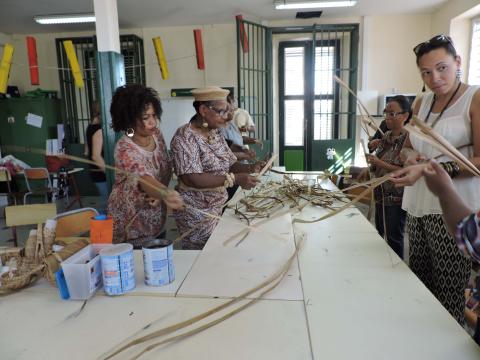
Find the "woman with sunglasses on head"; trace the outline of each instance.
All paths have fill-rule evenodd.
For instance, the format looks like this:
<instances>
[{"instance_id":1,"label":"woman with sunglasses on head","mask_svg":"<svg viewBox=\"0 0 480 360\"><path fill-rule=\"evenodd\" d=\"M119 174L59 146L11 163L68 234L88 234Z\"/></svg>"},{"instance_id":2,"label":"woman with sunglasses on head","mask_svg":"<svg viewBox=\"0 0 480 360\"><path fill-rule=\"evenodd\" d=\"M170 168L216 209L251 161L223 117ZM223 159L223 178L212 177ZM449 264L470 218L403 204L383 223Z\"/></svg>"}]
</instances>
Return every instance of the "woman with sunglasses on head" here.
<instances>
[{"instance_id":1,"label":"woman with sunglasses on head","mask_svg":"<svg viewBox=\"0 0 480 360\"><path fill-rule=\"evenodd\" d=\"M143 241L159 236L163 236L167 207L177 209L183 206L182 200L178 193L167 189L172 173L172 167L161 131L158 127L158 122L162 112L160 100L155 90L136 84L119 87L113 96L110 111L112 119L112 127L115 132L125 132L125 135L118 140L114 153L116 171L114 184L109 198L108 209L113 218L114 236L114 242L131 242L135 248L141 248Z\"/></svg>"},{"instance_id":2,"label":"woman with sunglasses on head","mask_svg":"<svg viewBox=\"0 0 480 360\"><path fill-rule=\"evenodd\" d=\"M384 111L384 115L388 131L386 131L376 147L375 155L367 155L367 160L375 177L381 177L395 170L402 168L403 162L400 153L408 136L408 132L404 129L404 125L408 122L412 114L410 104L408 100L405 96L399 95L394 97L388 102ZM392 183L388 182L375 189L374 193L375 201L375 222L378 233L383 237L386 231L387 242L399 257L403 259L404 245L404 229L406 213L401 207L402 203L403 189L396 187Z\"/></svg>"},{"instance_id":3,"label":"woman with sunglasses on head","mask_svg":"<svg viewBox=\"0 0 480 360\"><path fill-rule=\"evenodd\" d=\"M171 141L171 148L173 155L175 172L179 179L177 190L181 195L186 205L185 209L175 212L175 217L178 230L182 237L182 249L202 249L216 226L224 204L227 198L227 188L238 185L245 189L252 189L259 181L256 177L249 174L260 170L261 164L241 164L229 148L219 129L225 127L229 117L230 108L226 100L229 91L215 86L208 87L193 90L195 115L188 123L177 130ZM205 212L210 213L213 217L205 216Z\"/></svg>"},{"instance_id":4,"label":"woman with sunglasses on head","mask_svg":"<svg viewBox=\"0 0 480 360\"><path fill-rule=\"evenodd\" d=\"M398 171L393 179L397 186L409 186L404 190L403 209L407 211L407 230L409 235L410 249L409 263L411 268L450 313L463 325L464 319L464 291L470 275L471 265L470 260L462 256L456 247L442 216L442 210L438 200L433 193L428 190L424 180L420 178L425 165L419 162L425 159L437 159L453 179L454 185L463 200L472 208L478 207L480 203L480 179L474 177L449 158L443 155L432 146L412 134L405 147L412 147L417 154L406 162L416 165ZM473 162L476 166L480 165L480 93L476 87L462 83L459 76L461 60L448 36L439 35L413 48L422 79L431 92L424 95L415 105L414 114L435 130Z\"/></svg>"}]
</instances>

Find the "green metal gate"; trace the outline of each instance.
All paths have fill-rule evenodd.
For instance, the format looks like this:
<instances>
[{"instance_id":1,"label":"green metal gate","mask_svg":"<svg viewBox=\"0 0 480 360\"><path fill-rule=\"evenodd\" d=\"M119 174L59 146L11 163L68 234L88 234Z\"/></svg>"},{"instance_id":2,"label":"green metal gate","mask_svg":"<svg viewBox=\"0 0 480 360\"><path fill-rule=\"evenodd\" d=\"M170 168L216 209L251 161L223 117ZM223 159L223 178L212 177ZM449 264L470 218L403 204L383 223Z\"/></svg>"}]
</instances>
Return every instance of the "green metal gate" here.
<instances>
[{"instance_id":1,"label":"green metal gate","mask_svg":"<svg viewBox=\"0 0 480 360\"><path fill-rule=\"evenodd\" d=\"M57 60L59 68L59 75L62 103L62 107L65 130L66 141L70 144L83 144L85 141L85 132L90 120L91 109L92 103L98 99L96 54L97 50L96 43L96 37L80 37L76 38L60 38L56 39ZM135 35L120 35L120 42L121 53L124 57L126 81L127 84L136 83L145 84L145 76L143 40ZM63 45L63 40L72 40L79 63L83 71L83 79L86 87L80 89L75 87L73 77L70 70L68 60Z\"/></svg>"},{"instance_id":2,"label":"green metal gate","mask_svg":"<svg viewBox=\"0 0 480 360\"><path fill-rule=\"evenodd\" d=\"M260 158L272 151L273 147L273 107L272 84L272 65L271 31L267 27L237 18L237 66L238 98L239 106L249 112L255 123L256 130L255 137L261 140L264 145L263 149L257 148L257 157Z\"/></svg>"}]
</instances>

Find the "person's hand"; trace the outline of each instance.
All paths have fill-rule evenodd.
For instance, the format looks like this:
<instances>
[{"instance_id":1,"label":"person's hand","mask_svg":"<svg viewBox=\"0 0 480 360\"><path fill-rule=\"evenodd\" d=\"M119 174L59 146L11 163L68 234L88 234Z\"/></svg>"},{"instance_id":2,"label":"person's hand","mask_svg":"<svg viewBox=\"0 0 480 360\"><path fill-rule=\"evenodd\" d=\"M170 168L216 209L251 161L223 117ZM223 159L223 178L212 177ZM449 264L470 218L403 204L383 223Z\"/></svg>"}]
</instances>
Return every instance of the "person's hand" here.
<instances>
[{"instance_id":1,"label":"person's hand","mask_svg":"<svg viewBox=\"0 0 480 360\"><path fill-rule=\"evenodd\" d=\"M236 173L235 176L235 184L239 185L240 186L244 189L248 190L255 187L259 182L260 181L257 177L249 175L250 174L240 173Z\"/></svg>"},{"instance_id":2,"label":"person's hand","mask_svg":"<svg viewBox=\"0 0 480 360\"><path fill-rule=\"evenodd\" d=\"M391 180L395 185L397 187L412 186L423 174L423 169L429 164L425 163L420 164L412 165L393 172L390 176L391 176Z\"/></svg>"},{"instance_id":3,"label":"person's hand","mask_svg":"<svg viewBox=\"0 0 480 360\"><path fill-rule=\"evenodd\" d=\"M250 160L251 160L251 158L249 154L245 152L241 151L243 152L235 152L234 155L236 156L237 160L237 161Z\"/></svg>"},{"instance_id":4,"label":"person's hand","mask_svg":"<svg viewBox=\"0 0 480 360\"><path fill-rule=\"evenodd\" d=\"M438 197L443 194L448 190L453 188L453 183L450 177L443 167L436 162L432 160L423 169L423 175L425 179L427 185L430 191Z\"/></svg>"},{"instance_id":5,"label":"person's hand","mask_svg":"<svg viewBox=\"0 0 480 360\"><path fill-rule=\"evenodd\" d=\"M381 160L377 157L374 155L367 154L366 157L367 163L368 163L373 166L377 166Z\"/></svg>"},{"instance_id":6,"label":"person's hand","mask_svg":"<svg viewBox=\"0 0 480 360\"><path fill-rule=\"evenodd\" d=\"M263 149L264 145L262 141L257 139L255 139L255 144L259 145L260 149Z\"/></svg>"},{"instance_id":7,"label":"person's hand","mask_svg":"<svg viewBox=\"0 0 480 360\"><path fill-rule=\"evenodd\" d=\"M172 190L168 189L162 199L168 207L176 210L180 209L184 207L184 203L182 198L178 192L174 190Z\"/></svg>"},{"instance_id":8,"label":"person's hand","mask_svg":"<svg viewBox=\"0 0 480 360\"><path fill-rule=\"evenodd\" d=\"M243 133L247 132L247 130L246 126L241 126L243 127L239 127L239 131Z\"/></svg>"},{"instance_id":9,"label":"person's hand","mask_svg":"<svg viewBox=\"0 0 480 360\"><path fill-rule=\"evenodd\" d=\"M156 198L151 197L147 195L145 198L146 202L152 207L156 207L160 204L160 200Z\"/></svg>"},{"instance_id":10,"label":"person's hand","mask_svg":"<svg viewBox=\"0 0 480 360\"><path fill-rule=\"evenodd\" d=\"M253 166L254 173L258 173L264 168L267 163L266 161L258 161L254 163Z\"/></svg>"},{"instance_id":11,"label":"person's hand","mask_svg":"<svg viewBox=\"0 0 480 360\"><path fill-rule=\"evenodd\" d=\"M372 141L368 142L368 146L369 150L373 151L378 147L381 142L381 139L377 139L373 140L370 140Z\"/></svg>"},{"instance_id":12,"label":"person's hand","mask_svg":"<svg viewBox=\"0 0 480 360\"><path fill-rule=\"evenodd\" d=\"M365 182L365 181L369 180L369 175L368 168L363 168L357 177L357 181L360 182Z\"/></svg>"},{"instance_id":13,"label":"person's hand","mask_svg":"<svg viewBox=\"0 0 480 360\"><path fill-rule=\"evenodd\" d=\"M247 156L247 160L252 160L256 157L256 153L255 150L251 149L244 149L243 151L246 155Z\"/></svg>"}]
</instances>

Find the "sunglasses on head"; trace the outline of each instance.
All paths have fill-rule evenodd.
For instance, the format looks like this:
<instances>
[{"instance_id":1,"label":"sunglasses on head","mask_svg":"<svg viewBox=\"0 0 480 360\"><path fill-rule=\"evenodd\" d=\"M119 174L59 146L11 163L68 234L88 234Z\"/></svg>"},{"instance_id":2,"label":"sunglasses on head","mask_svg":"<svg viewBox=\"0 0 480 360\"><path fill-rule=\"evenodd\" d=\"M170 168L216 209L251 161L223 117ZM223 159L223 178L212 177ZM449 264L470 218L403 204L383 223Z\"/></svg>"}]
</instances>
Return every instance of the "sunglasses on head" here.
<instances>
[{"instance_id":1,"label":"sunglasses on head","mask_svg":"<svg viewBox=\"0 0 480 360\"><path fill-rule=\"evenodd\" d=\"M417 57L418 56L421 55L433 49L435 49L442 46L442 45L449 44L453 47L454 47L452 40L449 36L441 34L442 35L437 35L431 38L431 39L424 42L420 43L413 48L413 51Z\"/></svg>"}]
</instances>

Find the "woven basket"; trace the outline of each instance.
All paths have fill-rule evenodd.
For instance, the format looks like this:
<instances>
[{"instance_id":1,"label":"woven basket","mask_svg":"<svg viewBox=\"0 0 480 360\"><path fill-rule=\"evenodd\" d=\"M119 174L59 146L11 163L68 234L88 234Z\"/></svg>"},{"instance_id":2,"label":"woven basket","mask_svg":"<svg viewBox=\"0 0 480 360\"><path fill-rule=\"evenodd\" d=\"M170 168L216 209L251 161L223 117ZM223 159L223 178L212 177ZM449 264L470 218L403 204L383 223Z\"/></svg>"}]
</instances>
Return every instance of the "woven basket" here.
<instances>
[{"instance_id":1,"label":"woven basket","mask_svg":"<svg viewBox=\"0 0 480 360\"><path fill-rule=\"evenodd\" d=\"M17 269L12 277L7 273L2 274L1 279L0 294L2 294L21 289L32 284L40 277L41 277L44 269L44 264L39 264L26 258L17 258Z\"/></svg>"}]
</instances>

